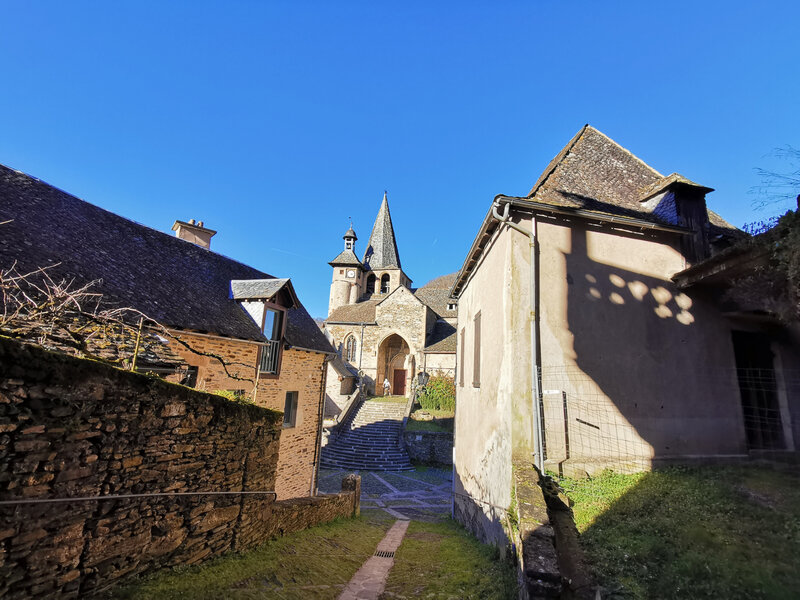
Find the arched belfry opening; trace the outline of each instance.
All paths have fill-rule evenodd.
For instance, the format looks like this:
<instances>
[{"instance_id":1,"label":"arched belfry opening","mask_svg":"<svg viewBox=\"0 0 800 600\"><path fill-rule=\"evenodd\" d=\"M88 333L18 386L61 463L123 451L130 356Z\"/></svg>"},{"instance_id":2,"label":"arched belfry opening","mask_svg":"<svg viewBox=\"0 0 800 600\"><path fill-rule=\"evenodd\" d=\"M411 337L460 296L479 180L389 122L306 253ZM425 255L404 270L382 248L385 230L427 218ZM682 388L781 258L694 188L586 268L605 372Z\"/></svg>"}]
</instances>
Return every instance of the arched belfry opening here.
<instances>
[{"instance_id":1,"label":"arched belfry opening","mask_svg":"<svg viewBox=\"0 0 800 600\"><path fill-rule=\"evenodd\" d=\"M374 273L370 273L366 281L366 294L371 295L375 293L376 276Z\"/></svg>"},{"instance_id":2,"label":"arched belfry opening","mask_svg":"<svg viewBox=\"0 0 800 600\"><path fill-rule=\"evenodd\" d=\"M383 394L383 380L388 378L390 385L390 394L395 395L406 395L409 390L409 382L414 372L414 358L406 341L399 334L392 334L381 343L378 352L376 387L375 394Z\"/></svg>"},{"instance_id":3,"label":"arched belfry opening","mask_svg":"<svg viewBox=\"0 0 800 600\"><path fill-rule=\"evenodd\" d=\"M390 289L390 275L387 273L382 275L380 282L380 293L383 294L389 293Z\"/></svg>"}]
</instances>

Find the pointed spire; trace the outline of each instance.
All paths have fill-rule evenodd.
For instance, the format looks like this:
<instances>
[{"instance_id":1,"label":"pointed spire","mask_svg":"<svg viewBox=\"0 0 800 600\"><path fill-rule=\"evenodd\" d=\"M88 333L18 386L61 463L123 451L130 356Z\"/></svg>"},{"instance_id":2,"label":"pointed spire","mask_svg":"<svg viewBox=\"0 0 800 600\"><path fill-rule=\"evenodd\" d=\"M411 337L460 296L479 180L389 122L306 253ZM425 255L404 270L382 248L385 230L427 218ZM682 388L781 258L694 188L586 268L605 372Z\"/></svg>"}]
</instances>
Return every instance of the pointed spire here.
<instances>
[{"instance_id":1,"label":"pointed spire","mask_svg":"<svg viewBox=\"0 0 800 600\"><path fill-rule=\"evenodd\" d=\"M387 191L384 191L383 199L370 236L363 260L364 264L373 269L392 267L402 268L401 266L388 204Z\"/></svg>"}]
</instances>

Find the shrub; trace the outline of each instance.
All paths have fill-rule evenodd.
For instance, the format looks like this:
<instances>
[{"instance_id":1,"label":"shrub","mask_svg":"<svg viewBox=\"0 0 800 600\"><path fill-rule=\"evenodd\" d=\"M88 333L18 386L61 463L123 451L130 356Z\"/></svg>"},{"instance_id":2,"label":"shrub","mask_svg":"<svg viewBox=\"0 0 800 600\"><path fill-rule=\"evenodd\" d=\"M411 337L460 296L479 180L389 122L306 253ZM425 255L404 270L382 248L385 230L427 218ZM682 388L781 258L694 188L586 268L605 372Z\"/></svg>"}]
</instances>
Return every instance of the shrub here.
<instances>
[{"instance_id":1,"label":"shrub","mask_svg":"<svg viewBox=\"0 0 800 600\"><path fill-rule=\"evenodd\" d=\"M419 398L420 405L426 410L441 410L454 411L455 407L455 386L453 378L441 375L432 375Z\"/></svg>"}]
</instances>

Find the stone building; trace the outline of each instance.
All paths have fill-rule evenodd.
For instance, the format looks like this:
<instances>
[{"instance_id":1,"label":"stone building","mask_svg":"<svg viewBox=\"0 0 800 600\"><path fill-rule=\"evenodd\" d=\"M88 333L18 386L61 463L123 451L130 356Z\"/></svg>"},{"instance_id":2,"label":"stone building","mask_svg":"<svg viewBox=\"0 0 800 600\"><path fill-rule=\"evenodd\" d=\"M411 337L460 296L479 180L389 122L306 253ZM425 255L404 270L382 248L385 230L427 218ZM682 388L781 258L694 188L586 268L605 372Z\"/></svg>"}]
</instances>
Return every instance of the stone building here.
<instances>
[{"instance_id":1,"label":"stone building","mask_svg":"<svg viewBox=\"0 0 800 600\"><path fill-rule=\"evenodd\" d=\"M504 543L505 510L512 501L512 465L516 459L569 475L591 474L601 470L636 471L671 462L741 460L766 453L793 453L800 438L800 329L767 313L729 305L715 287L724 275L719 259L744 235L706 207L706 194L713 191L676 174L664 176L588 124L559 152L525 197L498 195L491 204L451 290L458 303L458 343L457 410L455 425L455 516L484 539Z\"/></svg>"},{"instance_id":2,"label":"stone building","mask_svg":"<svg viewBox=\"0 0 800 600\"><path fill-rule=\"evenodd\" d=\"M180 338L185 345L165 339L170 355L180 357L179 368L137 362L137 370L155 373L203 391L233 391L265 407L284 412L275 490L281 499L315 494L327 360L336 354L298 299L289 279L280 279L209 250L214 231L195 221L175 221L175 237L149 228L102 209L25 174L0 165L0 238L0 269L15 266L23 273L46 267L52 278L95 283L106 304L137 309L168 329L173 338Z\"/></svg>"},{"instance_id":3,"label":"stone building","mask_svg":"<svg viewBox=\"0 0 800 600\"><path fill-rule=\"evenodd\" d=\"M357 234L351 226L345 233L343 251L329 263L333 270L328 315L324 325L326 333L347 366L361 373L368 393L381 393L384 379L389 379L391 394L406 395L411 394L414 375L421 371L445 373L452 376L455 368L455 336L456 304L447 298L454 275L440 277L417 289L411 288L412 282L402 268L387 198L385 193L361 260L356 253ZM328 395L340 409L344 398L340 384L343 371L330 365Z\"/></svg>"}]
</instances>

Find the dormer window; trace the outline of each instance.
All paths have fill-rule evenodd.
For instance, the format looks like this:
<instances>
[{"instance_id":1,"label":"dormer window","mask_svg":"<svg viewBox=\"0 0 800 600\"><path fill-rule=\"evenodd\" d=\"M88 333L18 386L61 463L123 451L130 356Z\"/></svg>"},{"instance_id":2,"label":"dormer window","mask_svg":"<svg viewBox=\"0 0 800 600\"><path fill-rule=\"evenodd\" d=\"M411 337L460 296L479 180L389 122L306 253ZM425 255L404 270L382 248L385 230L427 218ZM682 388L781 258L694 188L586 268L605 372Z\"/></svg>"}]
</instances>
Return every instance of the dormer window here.
<instances>
[{"instance_id":1,"label":"dormer window","mask_svg":"<svg viewBox=\"0 0 800 600\"><path fill-rule=\"evenodd\" d=\"M457 304L453 303L448 303L447 306L447 310L453 311L457 309Z\"/></svg>"},{"instance_id":2,"label":"dormer window","mask_svg":"<svg viewBox=\"0 0 800 600\"><path fill-rule=\"evenodd\" d=\"M250 316L263 334L263 340L259 341L261 347L255 367L259 375L266 378L274 378L279 376L284 334L286 325L288 310L299 305L291 283L288 279L262 279L258 280L231 280L231 295L234 300L240 302L242 307Z\"/></svg>"}]
</instances>

